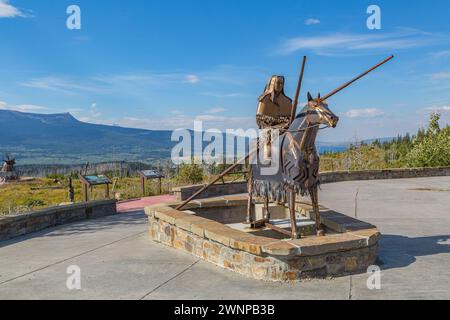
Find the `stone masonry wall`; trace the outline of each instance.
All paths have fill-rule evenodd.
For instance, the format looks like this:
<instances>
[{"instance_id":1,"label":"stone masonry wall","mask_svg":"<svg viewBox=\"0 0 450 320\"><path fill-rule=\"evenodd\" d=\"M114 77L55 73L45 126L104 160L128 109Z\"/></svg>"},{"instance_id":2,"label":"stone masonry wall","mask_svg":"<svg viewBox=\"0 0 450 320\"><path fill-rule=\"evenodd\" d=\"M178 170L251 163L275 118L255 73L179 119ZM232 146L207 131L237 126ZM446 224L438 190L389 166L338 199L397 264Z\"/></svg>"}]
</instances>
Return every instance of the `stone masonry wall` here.
<instances>
[{"instance_id":1,"label":"stone masonry wall","mask_svg":"<svg viewBox=\"0 0 450 320\"><path fill-rule=\"evenodd\" d=\"M326 172L320 173L321 183L330 183L346 181L368 180L389 179L415 178L441 176L450 176L450 167L437 167L435 168L414 168L394 169L372 170L350 171Z\"/></svg>"},{"instance_id":2,"label":"stone masonry wall","mask_svg":"<svg viewBox=\"0 0 450 320\"><path fill-rule=\"evenodd\" d=\"M439 167L437 168L416 168L396 169L374 170L350 171L324 172L320 174L322 184L329 183L348 181L387 179L414 178L424 177L443 176L450 176L450 167ZM211 187L197 198L201 199L214 197L234 194L247 193L247 184L244 180L232 183L218 184ZM191 186L173 188L177 201L183 201L187 199L202 187L204 185L195 185Z\"/></svg>"},{"instance_id":3,"label":"stone masonry wall","mask_svg":"<svg viewBox=\"0 0 450 320\"><path fill-rule=\"evenodd\" d=\"M9 239L55 226L87 219L92 219L106 216L116 214L116 200L103 200L101 201L96 201L48 208L40 211L23 214L20 215L0 217L0 241Z\"/></svg>"},{"instance_id":4,"label":"stone masonry wall","mask_svg":"<svg viewBox=\"0 0 450 320\"><path fill-rule=\"evenodd\" d=\"M197 198L200 199L215 197L223 195L238 194L247 192L247 185L245 181L239 181L235 182L222 184L216 184L212 186ZM182 201L187 199L204 186L205 185L192 185L194 186L178 187L173 189L174 194L175 193L177 201Z\"/></svg>"},{"instance_id":5,"label":"stone masonry wall","mask_svg":"<svg viewBox=\"0 0 450 320\"><path fill-rule=\"evenodd\" d=\"M182 229L174 225L151 216L149 220L149 235L152 240L190 253L197 257L215 264L224 268L258 280L275 281L288 281L346 275L366 271L367 267L375 262L377 253L377 243L371 246L349 251L345 250L324 254L304 256L295 255L285 256L273 256L262 253L258 250L258 246L246 248L246 250L238 250Z\"/></svg>"}]
</instances>

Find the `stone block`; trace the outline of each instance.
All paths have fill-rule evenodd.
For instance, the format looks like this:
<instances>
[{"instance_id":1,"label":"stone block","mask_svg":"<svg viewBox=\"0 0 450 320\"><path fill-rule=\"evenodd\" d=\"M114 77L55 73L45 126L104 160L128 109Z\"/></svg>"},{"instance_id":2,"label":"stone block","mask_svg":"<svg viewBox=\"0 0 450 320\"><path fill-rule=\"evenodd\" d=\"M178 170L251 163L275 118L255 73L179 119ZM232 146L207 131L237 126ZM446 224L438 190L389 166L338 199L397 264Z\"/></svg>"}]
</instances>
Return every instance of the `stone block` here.
<instances>
[{"instance_id":1,"label":"stone block","mask_svg":"<svg viewBox=\"0 0 450 320\"><path fill-rule=\"evenodd\" d=\"M178 218L182 218L188 216L187 214L169 207L160 207L156 209L155 208L154 214L155 218L162 220L173 225L175 224L175 220Z\"/></svg>"},{"instance_id":2,"label":"stone block","mask_svg":"<svg viewBox=\"0 0 450 320\"><path fill-rule=\"evenodd\" d=\"M221 225L219 226L208 226L204 229L205 231L205 237L211 240L222 244L226 246L230 246L230 233L234 231L234 230L228 227Z\"/></svg>"},{"instance_id":3,"label":"stone block","mask_svg":"<svg viewBox=\"0 0 450 320\"><path fill-rule=\"evenodd\" d=\"M274 203L270 203L269 206L270 219L284 219L290 216L287 208L282 205L279 205ZM264 219L266 211L265 207L264 209L264 204L260 204L256 203L255 206L254 215L255 213L255 220L260 220Z\"/></svg>"},{"instance_id":4,"label":"stone block","mask_svg":"<svg viewBox=\"0 0 450 320\"><path fill-rule=\"evenodd\" d=\"M248 196L236 195L232 195L234 196L227 196L223 198L226 200L226 205L229 206L247 206L248 200Z\"/></svg>"},{"instance_id":5,"label":"stone block","mask_svg":"<svg viewBox=\"0 0 450 320\"><path fill-rule=\"evenodd\" d=\"M252 265L251 268L252 276L257 279L266 279L269 272L268 269L268 267L264 266L256 265Z\"/></svg>"},{"instance_id":6,"label":"stone block","mask_svg":"<svg viewBox=\"0 0 450 320\"><path fill-rule=\"evenodd\" d=\"M175 225L180 228L187 231L191 231L191 228L192 224L202 224L200 223L208 222L207 219L202 218L194 215L190 215L186 214L182 216L179 216L181 217L175 219Z\"/></svg>"},{"instance_id":7,"label":"stone block","mask_svg":"<svg viewBox=\"0 0 450 320\"><path fill-rule=\"evenodd\" d=\"M377 228L373 228L369 229L364 229L352 231L349 231L349 233L355 236L367 238L367 245L370 246L377 244L381 236L381 234L378 230Z\"/></svg>"},{"instance_id":8,"label":"stone block","mask_svg":"<svg viewBox=\"0 0 450 320\"><path fill-rule=\"evenodd\" d=\"M312 255L317 255L331 253L335 252L352 250L362 248L367 246L367 239L349 234L345 233L346 234L339 234L329 235L322 237L317 237L315 236L303 238L295 240L289 240L288 242L298 248L298 254L307 256Z\"/></svg>"},{"instance_id":9,"label":"stone block","mask_svg":"<svg viewBox=\"0 0 450 320\"><path fill-rule=\"evenodd\" d=\"M223 198L213 198L211 199L205 199L197 200L198 205L199 204L198 208L207 208L226 207L227 205L227 201Z\"/></svg>"},{"instance_id":10,"label":"stone block","mask_svg":"<svg viewBox=\"0 0 450 320\"><path fill-rule=\"evenodd\" d=\"M294 245L286 241L279 241L266 245L265 244L262 248L263 252L271 255L278 256L283 256L294 255L298 253L298 248Z\"/></svg>"}]
</instances>

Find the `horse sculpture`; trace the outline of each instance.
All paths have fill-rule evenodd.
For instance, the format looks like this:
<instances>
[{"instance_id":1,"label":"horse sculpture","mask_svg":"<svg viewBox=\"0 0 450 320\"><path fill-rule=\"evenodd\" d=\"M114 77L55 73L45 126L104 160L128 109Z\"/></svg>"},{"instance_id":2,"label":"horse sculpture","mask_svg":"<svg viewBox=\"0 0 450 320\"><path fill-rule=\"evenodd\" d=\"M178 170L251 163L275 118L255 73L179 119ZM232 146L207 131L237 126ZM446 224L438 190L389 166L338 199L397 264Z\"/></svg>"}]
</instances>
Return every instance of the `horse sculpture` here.
<instances>
[{"instance_id":1,"label":"horse sculpture","mask_svg":"<svg viewBox=\"0 0 450 320\"><path fill-rule=\"evenodd\" d=\"M304 57L295 99L293 105L289 129L269 130L281 133L279 140L271 138L271 141L279 141L279 145L273 143L272 151L277 148L279 152L275 162L277 170L268 175L263 172L266 166L272 167L272 163L268 165L259 161L257 151L260 151L260 142L256 139L248 155L231 166L209 183L197 191L186 200L177 206L176 210L181 210L189 203L248 159L251 165L248 182L248 194L247 223L254 228L264 225L276 231L290 235L294 239L299 237L296 218L295 205L296 194L307 195L311 197L316 230L318 236L323 236L325 233L321 223L318 198L319 176L319 157L315 145L316 136L321 125L335 128L339 119L328 107L326 100L377 68L391 60L395 56L391 56L321 98L320 93L315 100L308 92L308 103L296 117L296 110L303 74L306 57ZM291 233L270 223L269 198L276 201L289 204L291 227ZM263 220L255 221L252 216L253 196L255 195L264 197L265 214ZM272 152L272 156L277 152Z\"/></svg>"},{"instance_id":2,"label":"horse sculpture","mask_svg":"<svg viewBox=\"0 0 450 320\"><path fill-rule=\"evenodd\" d=\"M279 147L278 157L275 161L279 160L277 164L278 168L275 174L264 175L261 170L266 166L255 158L251 158L251 165L248 185L249 197L247 213L247 222L251 224L255 222L252 216L251 209L254 195L264 197L265 216L263 221L257 222L270 225L270 214L268 206L269 200L288 203L290 212L290 219L292 228L291 236L294 240L299 237L296 220L295 205L296 194L309 195L312 201L317 235L324 236L324 231L321 226L318 198L319 175L319 157L315 145L316 137L321 125L336 128L339 119L329 108L327 103L320 98L320 93L317 99L313 99L310 93L308 93L308 103L292 123L287 131L281 134L278 139L279 143L275 148Z\"/></svg>"},{"instance_id":3,"label":"horse sculpture","mask_svg":"<svg viewBox=\"0 0 450 320\"><path fill-rule=\"evenodd\" d=\"M269 199L279 202L288 203L290 212L291 230L290 236L294 239L299 237L297 225L295 206L295 198L298 193L303 196L307 194L311 197L316 230L318 236L325 236L321 223L318 198L319 174L319 157L315 145L316 136L321 125L335 128L339 119L328 107L326 100L395 57L391 56L321 98L320 93L315 100L308 92L308 103L298 116L294 118L303 74L303 66L295 100L294 100L291 123L287 131L281 128L282 133L279 137L279 145L272 146L272 152L276 147L280 151L275 161L277 170L269 175L262 173L267 164L261 163L257 152L260 148L260 143L257 139L249 156L251 165L248 183L248 194L247 223L254 227L265 226L282 233L288 233L283 229L270 224ZM259 221L254 221L252 214L253 195L264 197L264 218Z\"/></svg>"}]
</instances>

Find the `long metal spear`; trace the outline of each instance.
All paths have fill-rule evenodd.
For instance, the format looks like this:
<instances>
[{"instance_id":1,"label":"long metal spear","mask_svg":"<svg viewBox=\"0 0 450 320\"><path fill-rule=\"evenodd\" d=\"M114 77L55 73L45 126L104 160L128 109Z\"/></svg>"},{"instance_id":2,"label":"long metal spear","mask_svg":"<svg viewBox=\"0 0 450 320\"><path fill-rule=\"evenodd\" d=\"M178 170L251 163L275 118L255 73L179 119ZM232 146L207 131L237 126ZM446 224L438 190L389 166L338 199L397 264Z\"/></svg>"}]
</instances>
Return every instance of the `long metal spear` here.
<instances>
[{"instance_id":1,"label":"long metal spear","mask_svg":"<svg viewBox=\"0 0 450 320\"><path fill-rule=\"evenodd\" d=\"M238 161L227 169L221 174L211 182L203 187L182 203L178 206L177 205L176 210L180 210L189 203L213 185L220 180L225 176L232 171L239 165L243 162L250 158L250 156L259 150L259 146L258 148L244 158Z\"/></svg>"},{"instance_id":2,"label":"long metal spear","mask_svg":"<svg viewBox=\"0 0 450 320\"><path fill-rule=\"evenodd\" d=\"M322 101L325 100L326 100L340 91L344 89L350 85L363 77L372 71L376 69L389 61L394 58L394 55L391 55L391 56L361 74L345 84L334 90L328 94L320 98Z\"/></svg>"},{"instance_id":3,"label":"long metal spear","mask_svg":"<svg viewBox=\"0 0 450 320\"><path fill-rule=\"evenodd\" d=\"M307 58L305 55L303 58L301 70L299 80L297 87L295 98L292 107L291 116L290 120L290 124L292 124L295 119L297 111L297 108L299 100L299 95L301 90L304 72Z\"/></svg>"},{"instance_id":4,"label":"long metal spear","mask_svg":"<svg viewBox=\"0 0 450 320\"><path fill-rule=\"evenodd\" d=\"M251 156L259 151L259 143L255 150L249 152L247 156L241 159L231 166L211 182L200 189L196 192L190 197L178 206L177 205L176 210L180 210L184 207L189 203L195 199L201 194L208 189L213 185L235 169L240 164L248 160ZM296 110L298 103L300 91L302 83L303 77L306 61L306 56L304 56L303 59L302 67L296 93L291 114L291 123L295 118L296 114Z\"/></svg>"}]
</instances>

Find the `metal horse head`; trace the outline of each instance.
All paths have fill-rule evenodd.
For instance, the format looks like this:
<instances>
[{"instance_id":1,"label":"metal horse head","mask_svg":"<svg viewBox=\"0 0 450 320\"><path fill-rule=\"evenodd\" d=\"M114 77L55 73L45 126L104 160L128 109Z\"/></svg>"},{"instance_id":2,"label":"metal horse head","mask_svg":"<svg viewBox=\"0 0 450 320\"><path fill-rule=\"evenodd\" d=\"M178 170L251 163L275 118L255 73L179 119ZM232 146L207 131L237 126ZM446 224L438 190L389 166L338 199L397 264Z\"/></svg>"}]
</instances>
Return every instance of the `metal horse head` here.
<instances>
[{"instance_id":1,"label":"metal horse head","mask_svg":"<svg viewBox=\"0 0 450 320\"><path fill-rule=\"evenodd\" d=\"M321 124L334 128L338 125L339 117L334 114L329 108L327 102L321 99L319 93L317 98L313 99L310 93L308 91L308 102L306 106L300 115L301 117L302 114L309 115L308 119L309 123L308 124L309 126L319 124Z\"/></svg>"}]
</instances>

